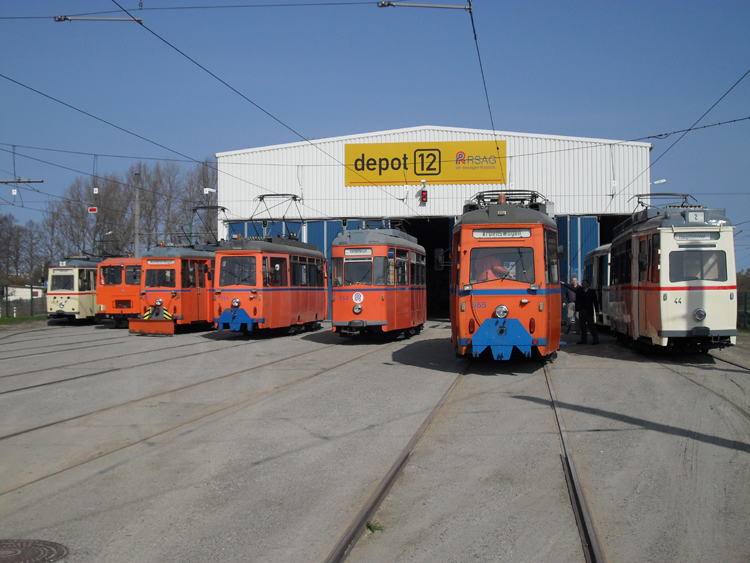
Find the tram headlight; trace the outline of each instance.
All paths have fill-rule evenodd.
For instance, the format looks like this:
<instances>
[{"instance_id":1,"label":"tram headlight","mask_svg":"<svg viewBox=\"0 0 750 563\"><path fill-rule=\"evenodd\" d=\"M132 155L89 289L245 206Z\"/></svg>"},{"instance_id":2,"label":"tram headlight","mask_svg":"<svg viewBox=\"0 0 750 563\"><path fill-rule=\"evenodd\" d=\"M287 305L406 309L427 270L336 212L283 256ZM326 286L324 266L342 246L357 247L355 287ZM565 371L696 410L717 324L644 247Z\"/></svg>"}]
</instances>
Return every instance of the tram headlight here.
<instances>
[{"instance_id":1,"label":"tram headlight","mask_svg":"<svg viewBox=\"0 0 750 563\"><path fill-rule=\"evenodd\" d=\"M155 305L158 306L162 306L163 301L162 300L161 298L157 298L155 302Z\"/></svg>"},{"instance_id":2,"label":"tram headlight","mask_svg":"<svg viewBox=\"0 0 750 563\"><path fill-rule=\"evenodd\" d=\"M359 314L362 312L362 306L359 304L355 304L353 307L353 312L358 315Z\"/></svg>"},{"instance_id":3,"label":"tram headlight","mask_svg":"<svg viewBox=\"0 0 750 563\"><path fill-rule=\"evenodd\" d=\"M503 305L498 305L495 310L495 314L497 318L506 318L509 312L508 308L507 307Z\"/></svg>"},{"instance_id":4,"label":"tram headlight","mask_svg":"<svg viewBox=\"0 0 750 563\"><path fill-rule=\"evenodd\" d=\"M704 320L705 319L707 315L706 311L702 308L699 308L694 311L693 315L696 320L700 322Z\"/></svg>"},{"instance_id":5,"label":"tram headlight","mask_svg":"<svg viewBox=\"0 0 750 563\"><path fill-rule=\"evenodd\" d=\"M240 305L240 299L238 298L236 298L232 300L232 307L234 308L238 308Z\"/></svg>"},{"instance_id":6,"label":"tram headlight","mask_svg":"<svg viewBox=\"0 0 750 563\"><path fill-rule=\"evenodd\" d=\"M60 302L59 305L59 307L60 309L64 309L64 302Z\"/></svg>"}]
</instances>

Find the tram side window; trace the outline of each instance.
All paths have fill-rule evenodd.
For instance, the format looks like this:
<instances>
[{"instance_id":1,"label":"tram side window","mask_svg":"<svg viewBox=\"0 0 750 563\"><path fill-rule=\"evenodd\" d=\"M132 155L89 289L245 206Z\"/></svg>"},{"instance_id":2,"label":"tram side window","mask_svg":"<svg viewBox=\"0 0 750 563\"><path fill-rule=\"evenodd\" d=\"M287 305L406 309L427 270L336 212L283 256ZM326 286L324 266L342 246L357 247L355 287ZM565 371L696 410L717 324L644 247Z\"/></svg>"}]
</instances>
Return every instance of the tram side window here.
<instances>
[{"instance_id":1,"label":"tram side window","mask_svg":"<svg viewBox=\"0 0 750 563\"><path fill-rule=\"evenodd\" d=\"M373 258L373 284L377 286L382 286L389 285L388 280L388 258L380 256Z\"/></svg>"},{"instance_id":2,"label":"tram side window","mask_svg":"<svg viewBox=\"0 0 750 563\"><path fill-rule=\"evenodd\" d=\"M653 235L651 240L650 257L649 261L650 263L650 275L649 279L651 282L658 283L660 282L660 236L658 233Z\"/></svg>"},{"instance_id":3,"label":"tram side window","mask_svg":"<svg viewBox=\"0 0 750 563\"><path fill-rule=\"evenodd\" d=\"M648 262L647 262L649 255L647 252L647 240L645 239L639 240L638 267L638 281L646 281L647 277L648 267ZM642 257L645 257L646 262L642 262Z\"/></svg>"},{"instance_id":4,"label":"tram side window","mask_svg":"<svg viewBox=\"0 0 750 563\"><path fill-rule=\"evenodd\" d=\"M426 256L419 254L417 254L417 270L418 276L417 285L422 286L426 286Z\"/></svg>"},{"instance_id":5,"label":"tram side window","mask_svg":"<svg viewBox=\"0 0 750 563\"><path fill-rule=\"evenodd\" d=\"M711 281L727 281L726 253L722 251L696 250L674 251L669 253L669 276L670 282L692 281L696 280Z\"/></svg>"},{"instance_id":6,"label":"tram side window","mask_svg":"<svg viewBox=\"0 0 750 563\"><path fill-rule=\"evenodd\" d=\"M175 269L150 269L146 271L145 288L160 287L169 287L173 288L176 287L175 276Z\"/></svg>"},{"instance_id":7,"label":"tram side window","mask_svg":"<svg viewBox=\"0 0 750 563\"><path fill-rule=\"evenodd\" d=\"M116 265L111 266L101 266L101 283L104 285L118 285L122 283L122 266Z\"/></svg>"},{"instance_id":8,"label":"tram side window","mask_svg":"<svg viewBox=\"0 0 750 563\"><path fill-rule=\"evenodd\" d=\"M545 230L546 247L545 248L547 269L546 276L546 282L555 285L559 284L559 269L557 253L557 237L555 232L550 230Z\"/></svg>"},{"instance_id":9,"label":"tram side window","mask_svg":"<svg viewBox=\"0 0 750 563\"><path fill-rule=\"evenodd\" d=\"M297 287L311 285L308 268L308 258L299 256L290 256L290 267L291 285Z\"/></svg>"},{"instance_id":10,"label":"tram side window","mask_svg":"<svg viewBox=\"0 0 750 563\"><path fill-rule=\"evenodd\" d=\"M141 266L126 266L125 271L125 284L134 285L140 285L141 275Z\"/></svg>"},{"instance_id":11,"label":"tram side window","mask_svg":"<svg viewBox=\"0 0 750 563\"><path fill-rule=\"evenodd\" d=\"M270 270L267 272L267 276L264 285L271 287L284 287L288 285L287 280L287 262L286 258L282 258L270 257Z\"/></svg>"},{"instance_id":12,"label":"tram side window","mask_svg":"<svg viewBox=\"0 0 750 563\"><path fill-rule=\"evenodd\" d=\"M409 251L397 249L396 252L396 285L402 286L403 285L409 285Z\"/></svg>"},{"instance_id":13,"label":"tram side window","mask_svg":"<svg viewBox=\"0 0 750 563\"><path fill-rule=\"evenodd\" d=\"M343 258L332 258L332 287L339 287L343 285Z\"/></svg>"},{"instance_id":14,"label":"tram side window","mask_svg":"<svg viewBox=\"0 0 750 563\"><path fill-rule=\"evenodd\" d=\"M220 263L220 276L219 285L222 287L234 285L256 286L256 256L222 256Z\"/></svg>"}]
</instances>

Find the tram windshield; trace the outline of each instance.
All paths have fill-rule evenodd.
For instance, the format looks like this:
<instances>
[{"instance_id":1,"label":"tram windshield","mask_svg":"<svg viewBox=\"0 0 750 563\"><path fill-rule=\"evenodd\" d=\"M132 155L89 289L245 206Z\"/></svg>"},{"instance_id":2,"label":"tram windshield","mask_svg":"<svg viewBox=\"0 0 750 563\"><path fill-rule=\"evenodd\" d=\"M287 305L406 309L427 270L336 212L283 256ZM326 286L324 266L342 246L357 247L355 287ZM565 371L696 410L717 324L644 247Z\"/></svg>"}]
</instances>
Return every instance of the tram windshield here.
<instances>
[{"instance_id":1,"label":"tram windshield","mask_svg":"<svg viewBox=\"0 0 750 563\"><path fill-rule=\"evenodd\" d=\"M507 280L531 284L535 283L534 260L534 253L532 248L509 247L502 247L498 248L472 248L470 259L470 280L472 284L498 280Z\"/></svg>"},{"instance_id":2,"label":"tram windshield","mask_svg":"<svg viewBox=\"0 0 750 563\"><path fill-rule=\"evenodd\" d=\"M221 258L220 268L221 266L219 285L222 287L236 285L256 286L256 256L225 256Z\"/></svg>"},{"instance_id":3,"label":"tram windshield","mask_svg":"<svg viewBox=\"0 0 750 563\"><path fill-rule=\"evenodd\" d=\"M101 266L101 281L103 285L118 285L122 283L122 266L117 265L115 266Z\"/></svg>"},{"instance_id":4,"label":"tram windshield","mask_svg":"<svg viewBox=\"0 0 750 563\"><path fill-rule=\"evenodd\" d=\"M168 287L172 288L176 287L175 269L150 269L146 270L145 285L146 288L161 287Z\"/></svg>"},{"instance_id":5,"label":"tram windshield","mask_svg":"<svg viewBox=\"0 0 750 563\"><path fill-rule=\"evenodd\" d=\"M74 291L74 277L72 274L58 275L53 273L51 281L51 286L50 290L53 291L65 290Z\"/></svg>"},{"instance_id":6,"label":"tram windshield","mask_svg":"<svg viewBox=\"0 0 750 563\"><path fill-rule=\"evenodd\" d=\"M373 263L371 259L366 259L362 260L352 261L347 260L344 264L344 281L343 285L347 286L356 285L372 285L373 281L372 272L373 274Z\"/></svg>"},{"instance_id":7,"label":"tram windshield","mask_svg":"<svg viewBox=\"0 0 750 563\"><path fill-rule=\"evenodd\" d=\"M333 267L332 283L334 287L363 285L376 286L394 285L393 279L389 278L389 266L387 257L376 257L370 258L354 258L348 259L336 258L332 259Z\"/></svg>"},{"instance_id":8,"label":"tram windshield","mask_svg":"<svg viewBox=\"0 0 750 563\"><path fill-rule=\"evenodd\" d=\"M689 250L685 251L674 251L669 253L669 276L670 282L693 281L697 280L710 281L727 281L726 253L722 251L700 250Z\"/></svg>"}]
</instances>

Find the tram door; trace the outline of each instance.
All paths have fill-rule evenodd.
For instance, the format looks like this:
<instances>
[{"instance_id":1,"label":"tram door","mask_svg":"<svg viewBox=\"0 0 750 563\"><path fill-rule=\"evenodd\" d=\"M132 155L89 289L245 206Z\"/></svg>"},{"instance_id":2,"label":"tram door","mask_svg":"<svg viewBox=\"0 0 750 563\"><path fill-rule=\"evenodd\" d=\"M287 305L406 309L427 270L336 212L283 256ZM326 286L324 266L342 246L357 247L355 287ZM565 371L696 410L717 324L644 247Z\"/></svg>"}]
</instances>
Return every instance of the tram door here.
<instances>
[{"instance_id":1,"label":"tram door","mask_svg":"<svg viewBox=\"0 0 750 563\"><path fill-rule=\"evenodd\" d=\"M648 245L649 241L648 237L644 236L638 240L637 269L637 289L635 293L635 297L638 301L637 306L638 314L638 318L635 324L637 331L636 337L646 335L648 330L648 293L647 289L648 277L649 249Z\"/></svg>"},{"instance_id":2,"label":"tram door","mask_svg":"<svg viewBox=\"0 0 750 563\"><path fill-rule=\"evenodd\" d=\"M196 293L194 289L196 286L196 264L194 260L183 259L181 262L181 274L180 311L178 314L183 316L184 320L188 323L199 319L198 313L198 301Z\"/></svg>"},{"instance_id":3,"label":"tram door","mask_svg":"<svg viewBox=\"0 0 750 563\"><path fill-rule=\"evenodd\" d=\"M207 261L195 261L195 267L197 286L196 290L197 294L198 320L203 321L208 321L212 319L212 300L209 300L209 293L206 282L207 274L209 269Z\"/></svg>"}]
</instances>

